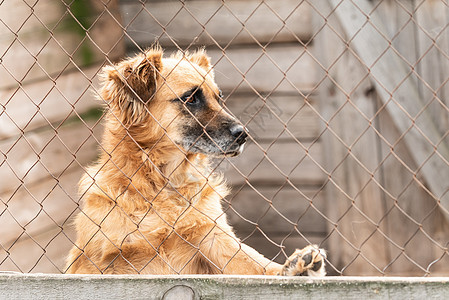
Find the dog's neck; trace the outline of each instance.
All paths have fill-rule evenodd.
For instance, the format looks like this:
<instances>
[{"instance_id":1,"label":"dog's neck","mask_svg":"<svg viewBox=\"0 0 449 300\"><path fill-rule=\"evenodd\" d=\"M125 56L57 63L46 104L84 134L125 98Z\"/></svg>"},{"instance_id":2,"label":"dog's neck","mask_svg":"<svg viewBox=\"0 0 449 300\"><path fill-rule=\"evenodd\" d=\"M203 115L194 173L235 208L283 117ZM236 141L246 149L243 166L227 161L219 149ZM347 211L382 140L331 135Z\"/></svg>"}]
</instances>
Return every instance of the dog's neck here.
<instances>
[{"instance_id":1,"label":"dog's neck","mask_svg":"<svg viewBox=\"0 0 449 300\"><path fill-rule=\"evenodd\" d=\"M107 128L103 140L103 145L104 151L100 158L100 162L108 165L100 171L107 176L120 176L136 185L140 183L154 185L155 189L159 189L167 187L179 188L194 184L203 185L213 176L207 156L202 154L187 154L182 149L167 138L153 141L148 140L141 144L130 136L125 129Z\"/></svg>"},{"instance_id":2,"label":"dog's neck","mask_svg":"<svg viewBox=\"0 0 449 300\"><path fill-rule=\"evenodd\" d=\"M125 130L119 132L106 128L102 146L103 150L96 164L90 167L80 183L80 193L84 194L88 189L91 194L97 194L99 198L92 197L89 199L97 199L101 198L117 203L126 211L140 210L144 211L148 210L148 205L155 207L167 201L171 201L171 205L185 207L204 200L210 203L217 203L229 194L229 190L221 175L212 173L207 156L200 154L185 154L169 141L165 142L160 140L158 143L148 144L143 147L130 137ZM133 201L124 201L124 199L133 199Z\"/></svg>"}]
</instances>

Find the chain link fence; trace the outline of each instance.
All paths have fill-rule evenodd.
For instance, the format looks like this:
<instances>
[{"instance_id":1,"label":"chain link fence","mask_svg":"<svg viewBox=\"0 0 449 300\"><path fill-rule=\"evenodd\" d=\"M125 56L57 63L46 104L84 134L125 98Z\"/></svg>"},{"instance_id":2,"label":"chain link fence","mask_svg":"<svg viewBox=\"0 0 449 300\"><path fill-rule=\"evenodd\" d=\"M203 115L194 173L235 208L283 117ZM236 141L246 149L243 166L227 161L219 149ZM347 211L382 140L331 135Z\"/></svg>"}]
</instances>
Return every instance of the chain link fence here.
<instances>
[{"instance_id":1,"label":"chain link fence","mask_svg":"<svg viewBox=\"0 0 449 300\"><path fill-rule=\"evenodd\" d=\"M240 240L280 264L296 249L313 243L327 250L327 270L330 275L419 276L447 276L449 272L449 182L449 107L449 4L447 0L361 0L284 1L238 0L223 1L33 0L0 0L0 271L67 273L66 256L77 241L72 219L83 211L83 193L78 192L77 182L104 149L102 140L107 104L100 96L99 74L103 68L158 43L166 53L192 51L204 46L211 57L217 83L223 91L224 106L248 128L249 136L245 151L236 158L222 158L214 161L215 170L223 173L233 192L223 200L223 209ZM95 234L108 235L100 229ZM171 273L183 272L172 268Z\"/></svg>"}]
</instances>

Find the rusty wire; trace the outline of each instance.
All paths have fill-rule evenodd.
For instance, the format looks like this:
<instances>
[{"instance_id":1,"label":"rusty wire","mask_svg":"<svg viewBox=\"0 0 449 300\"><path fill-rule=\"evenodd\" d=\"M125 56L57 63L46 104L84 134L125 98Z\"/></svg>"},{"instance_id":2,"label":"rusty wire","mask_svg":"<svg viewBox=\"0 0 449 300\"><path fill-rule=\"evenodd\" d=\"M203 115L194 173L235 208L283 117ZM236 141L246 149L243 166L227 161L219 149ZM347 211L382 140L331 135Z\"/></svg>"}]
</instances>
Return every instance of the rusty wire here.
<instances>
[{"instance_id":1,"label":"rusty wire","mask_svg":"<svg viewBox=\"0 0 449 300\"><path fill-rule=\"evenodd\" d=\"M292 12L283 18L270 1L259 1L243 20L227 1L222 1L203 23L198 17L199 12L191 9L188 2L179 0L180 7L172 11L173 16L165 23L160 22L158 16L152 9L151 2L139 1L140 10L124 25L111 8L115 1L100 1L102 7L88 27L73 12L74 1L61 1L66 10L51 27L35 13L40 1L23 1L29 12L16 30L0 17L4 32L15 38L0 52L0 65L13 81L9 96L0 100L0 121L14 124L15 135L8 137L1 147L0 172L11 173L19 183L9 190L0 189L0 225L3 217L11 218L20 229L12 240L0 240L0 269L28 272L40 271L38 265L44 262L53 266L53 271L64 273L66 269L63 263L47 252L61 237L71 245L75 245L73 233L68 233L67 228L76 212L83 213L80 203L86 190L79 195L68 190L59 180L75 166L87 174L86 166L77 159L90 138L104 152L98 132L105 114L100 115L94 122L88 122L76 106L87 93L100 95L95 79L104 65L113 63L116 59L98 45L90 33L102 17L111 18L121 29L121 37L111 46L112 50L125 40L137 51L142 52L147 45L141 45L133 39L133 26L137 19L144 17L154 21L163 31L153 41L164 45L163 36L168 38L171 48L183 52L195 50L198 46L198 37L206 36L210 42L209 46L222 54L213 63L217 69L222 61L228 62L241 77L237 84L228 91L224 98L224 109L242 86L247 86L254 100L263 104L247 114L244 126L254 125L264 109L283 127L274 139L263 145L263 136L249 135L250 142L264 155L252 165L249 171L242 171L238 163L231 159L223 158L217 162L216 171L222 162L244 179L244 183L233 187L233 194L223 201L224 211L238 216L248 229L241 241L250 243L253 236L261 236L273 247L279 249L270 259L282 262L290 254L284 243L291 237L298 236L305 244L318 243L319 247L329 248L328 270L329 274L354 275L371 274L381 276L393 274L391 267L404 259L413 266L414 271L404 271L400 274L425 276L434 275L431 269L448 261L448 234L439 238L424 225L438 213L446 218L449 213L441 203L448 191L439 196L429 186L421 171L435 154L441 159L440 168L449 168L448 158L438 150L446 145L449 128L441 134L438 141L433 141L416 123L432 103L438 103L446 119L449 113L446 99L440 96L449 81L447 76L435 90L419 71L422 62L436 50L445 64L449 62L449 52L436 41L448 36L449 21L434 35L429 34L416 16L418 11L426 4L426 0L416 0L412 10L401 1L380 0L371 2L371 10L366 12L357 1L345 0L337 1L336 7L326 12L315 1L305 0L290 3ZM407 74L392 91L370 72L388 51L393 51L407 66ZM417 113L407 111L395 98L394 94L412 75L432 93L432 99L427 99ZM402 31L412 25L434 42L411 63L394 45ZM369 65L352 46L359 33L371 25L389 46ZM398 149L406 135L416 129L433 152L415 167L411 167ZM410 17L392 36L387 36L371 18L384 3L395 5ZM383 89L391 96L386 103L377 103L374 114L369 116L358 105L354 95L366 79ZM386 111L388 105L396 105L410 121L410 127L392 142L379 127L379 119ZM366 18L356 34L348 37L330 21L338 9L349 2ZM262 7L268 9L282 25L268 40L262 41L245 26ZM388 154L380 158L378 165L372 168L353 151L369 132L374 132L376 138L390 149ZM367 71L349 91L332 75L333 69L345 55L349 55ZM434 201L434 207L421 219L415 219L399 202L415 185ZM267 59L283 76L269 91L261 91L247 76L263 59ZM380 219L373 219L359 203L367 187L373 183L385 199L392 199L392 204ZM320 73L312 90L303 91L288 74L296 63L308 56ZM283 67L268 51L282 30L289 32L296 47L301 47L289 66ZM254 47L261 52L244 70L227 55L242 32L248 34ZM224 44L208 32L207 25L224 11L241 24L241 29ZM272 204L275 198L287 187L309 203L305 209L292 220ZM182 13L186 13L203 29L187 44L180 43L166 30ZM313 43L326 30L332 32L346 48L327 67ZM274 108L270 101L282 84L288 84L302 103L286 121L282 117L282 110ZM352 109L367 123L350 143L346 142L342 132L333 125L347 107ZM305 161L310 161L324 176L323 182L309 196L302 186L292 180L292 174L300 169ZM269 205L254 221L245 217L245 212L235 208L235 202L245 188L254 192ZM314 26L310 37L305 42L286 21L300 8L305 6L320 21ZM322 126L318 134L311 141L305 142L296 136L293 120L307 108ZM55 36L56 28L70 17L85 33L73 51L67 51ZM370 177L354 195L346 186L341 184L338 173L350 159ZM31 18L35 18L49 35L37 52L30 51L21 39L21 30ZM393 159L412 177L398 192L393 192L380 176L387 161ZM61 142L61 150L70 154L73 159L56 174L39 160L52 141ZM261 184L252 181L251 177L265 161L284 178L273 186L274 196L267 196L260 190ZM95 72L87 74L84 67L79 64L74 54L88 41L105 57ZM5 63L14 44L19 44L35 62L19 78ZM40 61L40 56L53 41L61 48L69 61L55 73L49 73ZM400 242L384 225L391 220L392 210L397 210L416 227L415 233ZM55 190L60 189L76 208L58 220L45 210L46 202ZM269 151L280 144L284 135L303 155L291 158L291 169L284 171ZM40 100L27 93L26 80L33 68L39 68L53 85ZM355 210L373 229L363 238L356 240L341 229L343 220ZM58 136L64 125L75 117L90 134L78 142L75 150ZM70 112L55 122L40 109L54 90L61 95L60 99L71 107ZM329 135L347 151L331 166L324 164L322 158L310 152L317 147L328 147L324 143ZM80 96L71 99L57 84L67 72L78 72L87 82ZM281 241L276 241L258 224L270 212L275 212L279 220L289 223L290 230L284 232ZM34 195L26 180L36 166L42 166L47 176L53 180L52 186L41 196ZM9 209L24 190L39 208L25 223ZM328 230L317 242L301 230L301 223L306 213L316 213ZM325 100L322 92L325 81L330 81L334 88L347 99L330 115L324 115L322 111ZM26 228L42 215L46 215L57 229L46 242L41 242ZM380 235L394 250L386 262L379 263L366 252L375 236ZM32 263L24 266L11 254L25 240L31 240L41 252ZM36 159L25 171L18 172L9 159L24 141ZM424 263L409 253L409 249L419 234L421 242L441 250L431 261ZM55 133L38 150L29 139L29 132L34 130L32 122L37 115L45 121L39 126ZM31 102L36 110L24 124L7 110L17 100ZM331 189L350 204L335 218L329 213ZM337 238L348 247L345 259L336 258L339 252L329 240ZM201 253L200 249L185 239L172 227L172 232ZM320 209L317 204L320 197L326 198L326 209ZM449 275L446 267L439 267L437 274ZM351 270L360 258L365 266ZM183 197L168 180L166 185ZM311 103L318 93L320 105ZM449 16L448 1L441 0L447 11ZM129 187L133 187L132 178L123 173L129 180ZM163 242L159 245L150 245L157 252ZM166 262L175 274L183 271L174 269ZM441 229L448 225L442 220ZM211 174L202 174L207 180ZM122 245L113 245L119 250ZM4 3L0 1L0 12ZM253 153L242 153L249 157Z\"/></svg>"}]
</instances>

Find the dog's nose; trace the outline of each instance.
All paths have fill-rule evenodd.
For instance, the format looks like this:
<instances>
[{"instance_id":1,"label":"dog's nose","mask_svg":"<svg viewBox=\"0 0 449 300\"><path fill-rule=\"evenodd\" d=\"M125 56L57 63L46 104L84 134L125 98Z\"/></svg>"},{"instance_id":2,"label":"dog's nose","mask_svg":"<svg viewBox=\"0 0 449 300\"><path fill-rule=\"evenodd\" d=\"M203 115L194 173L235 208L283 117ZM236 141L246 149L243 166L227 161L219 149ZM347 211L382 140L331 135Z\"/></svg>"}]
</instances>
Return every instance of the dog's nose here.
<instances>
[{"instance_id":1,"label":"dog's nose","mask_svg":"<svg viewBox=\"0 0 449 300\"><path fill-rule=\"evenodd\" d=\"M231 135L238 141L241 142L245 141L248 135L247 134L245 131L244 127L242 125L236 124L231 127L230 130Z\"/></svg>"}]
</instances>

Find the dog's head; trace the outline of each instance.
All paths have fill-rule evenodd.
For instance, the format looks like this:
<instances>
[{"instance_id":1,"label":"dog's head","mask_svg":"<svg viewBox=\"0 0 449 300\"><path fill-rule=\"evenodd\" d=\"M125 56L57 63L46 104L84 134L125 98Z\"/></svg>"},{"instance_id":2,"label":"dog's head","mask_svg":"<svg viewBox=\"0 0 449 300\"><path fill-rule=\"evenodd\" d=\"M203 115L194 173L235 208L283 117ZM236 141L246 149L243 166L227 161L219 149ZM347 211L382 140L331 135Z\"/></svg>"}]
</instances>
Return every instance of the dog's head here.
<instances>
[{"instance_id":1,"label":"dog's head","mask_svg":"<svg viewBox=\"0 0 449 300\"><path fill-rule=\"evenodd\" d=\"M140 55L123 61L113 66L104 67L102 96L109 104L113 115L131 134L136 141L144 147L146 143L153 143L157 140L166 144L171 143L182 149L186 153L200 153L218 156L235 156L241 152L247 137L245 129L237 120L227 113L222 105L222 95L214 80L214 75L211 66L210 59L202 49L190 55L179 53L168 58L163 58L162 50L153 48Z\"/></svg>"}]
</instances>

